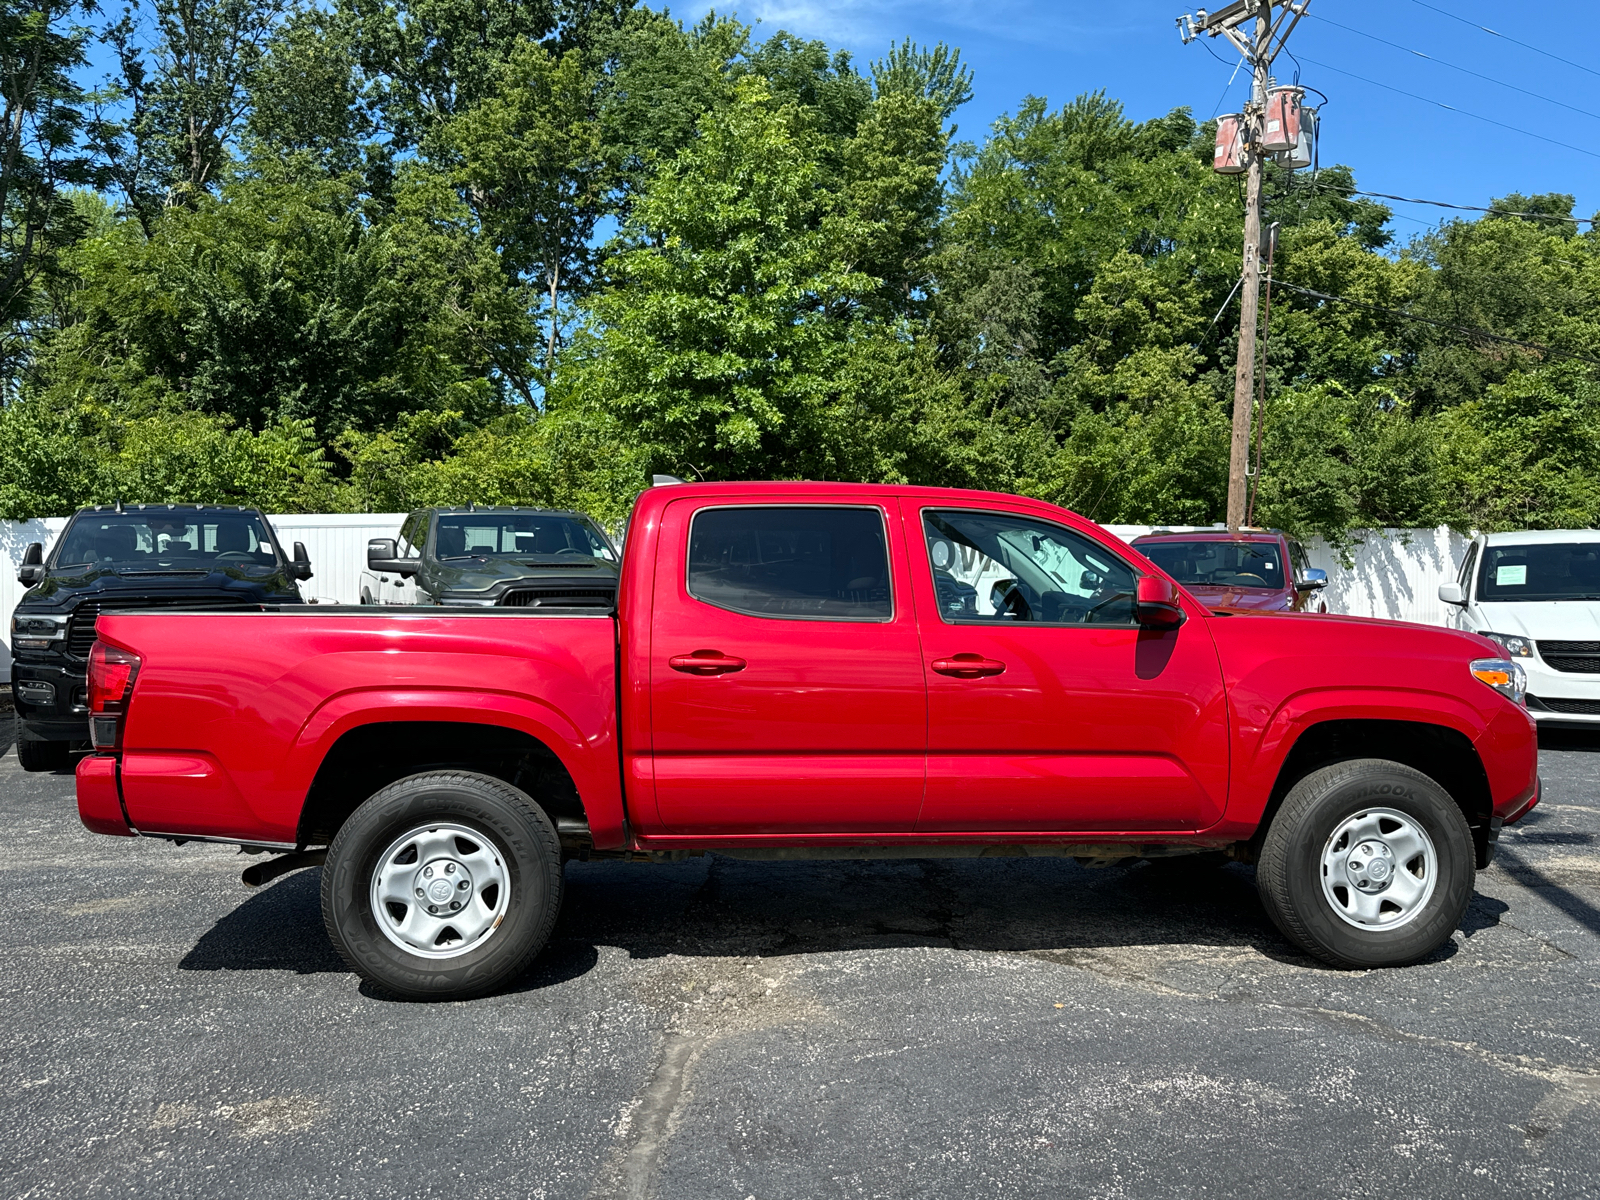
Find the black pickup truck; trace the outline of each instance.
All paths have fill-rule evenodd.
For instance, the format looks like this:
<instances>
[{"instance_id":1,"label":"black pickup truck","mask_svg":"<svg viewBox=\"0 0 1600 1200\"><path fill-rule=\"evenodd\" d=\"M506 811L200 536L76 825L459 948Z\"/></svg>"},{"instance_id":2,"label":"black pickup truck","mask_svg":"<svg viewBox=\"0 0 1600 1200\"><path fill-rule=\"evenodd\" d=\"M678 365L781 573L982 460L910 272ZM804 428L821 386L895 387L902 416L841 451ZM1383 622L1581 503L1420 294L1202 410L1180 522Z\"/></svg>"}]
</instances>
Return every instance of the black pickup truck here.
<instances>
[{"instance_id":1,"label":"black pickup truck","mask_svg":"<svg viewBox=\"0 0 1600 1200\"><path fill-rule=\"evenodd\" d=\"M615 602L619 573L619 555L611 542L586 514L528 507L428 507L409 514L395 539L374 539L368 543L368 569L361 578L361 604L485 607L587 607L609 609Z\"/></svg>"},{"instance_id":2,"label":"black pickup truck","mask_svg":"<svg viewBox=\"0 0 1600 1200\"><path fill-rule=\"evenodd\" d=\"M28 546L17 577L28 589L15 609L11 622L12 684L19 761L26 771L55 770L66 764L74 744L88 742L86 672L99 614L135 609L236 611L303 602L296 581L312 577L304 547L296 542L292 561L284 555L265 516L256 509L186 505L119 505L81 509L72 518L46 557L40 542Z\"/></svg>"}]
</instances>

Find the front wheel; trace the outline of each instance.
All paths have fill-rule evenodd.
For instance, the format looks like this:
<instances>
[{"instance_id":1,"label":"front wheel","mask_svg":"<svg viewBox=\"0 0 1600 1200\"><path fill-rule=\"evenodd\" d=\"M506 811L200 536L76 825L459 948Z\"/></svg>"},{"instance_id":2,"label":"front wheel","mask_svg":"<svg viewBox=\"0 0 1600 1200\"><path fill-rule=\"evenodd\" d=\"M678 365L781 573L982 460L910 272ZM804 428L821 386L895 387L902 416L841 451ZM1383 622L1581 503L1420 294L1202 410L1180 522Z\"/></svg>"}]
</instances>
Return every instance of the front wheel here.
<instances>
[{"instance_id":1,"label":"front wheel","mask_svg":"<svg viewBox=\"0 0 1600 1200\"><path fill-rule=\"evenodd\" d=\"M1258 888L1270 917L1288 938L1319 959L1336 966L1362 968L1404 965L1420 960L1441 946L1459 925L1471 897L1476 859L1470 830L1458 805L1435 781L1410 767L1380 759L1344 761L1311 773L1292 787L1266 834L1257 865Z\"/></svg>"},{"instance_id":2,"label":"front wheel","mask_svg":"<svg viewBox=\"0 0 1600 1200\"><path fill-rule=\"evenodd\" d=\"M369 982L407 999L464 999L495 991L524 971L546 943L559 912L563 889L559 839L547 815L529 796L499 779L465 772L431 772L397 781L372 796L344 823L330 846L322 880L322 908L329 936L348 965Z\"/></svg>"}]
</instances>

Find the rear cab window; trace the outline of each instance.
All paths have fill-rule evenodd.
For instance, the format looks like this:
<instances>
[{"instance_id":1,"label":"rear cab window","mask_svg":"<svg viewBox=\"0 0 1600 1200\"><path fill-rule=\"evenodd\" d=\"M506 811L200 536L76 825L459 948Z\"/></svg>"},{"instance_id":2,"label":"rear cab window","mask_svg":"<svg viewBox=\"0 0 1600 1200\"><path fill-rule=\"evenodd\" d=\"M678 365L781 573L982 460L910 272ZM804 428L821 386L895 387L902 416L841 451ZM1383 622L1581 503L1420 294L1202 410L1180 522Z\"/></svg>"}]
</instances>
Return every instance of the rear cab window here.
<instances>
[{"instance_id":1,"label":"rear cab window","mask_svg":"<svg viewBox=\"0 0 1600 1200\"><path fill-rule=\"evenodd\" d=\"M702 508L694 513L690 527L686 582L691 597L723 609L752 616L780 619L886 622L894 618L894 602L884 516L879 508L864 506L792 506L770 505Z\"/></svg>"}]
</instances>

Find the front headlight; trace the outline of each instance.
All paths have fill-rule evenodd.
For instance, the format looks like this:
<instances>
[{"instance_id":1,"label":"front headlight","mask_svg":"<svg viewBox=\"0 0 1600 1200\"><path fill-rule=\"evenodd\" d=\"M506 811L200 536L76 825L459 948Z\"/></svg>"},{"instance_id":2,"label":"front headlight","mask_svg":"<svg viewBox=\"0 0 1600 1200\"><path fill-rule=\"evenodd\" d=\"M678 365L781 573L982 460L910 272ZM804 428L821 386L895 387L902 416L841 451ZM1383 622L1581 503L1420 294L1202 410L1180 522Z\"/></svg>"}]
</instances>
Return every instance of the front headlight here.
<instances>
[{"instance_id":1,"label":"front headlight","mask_svg":"<svg viewBox=\"0 0 1600 1200\"><path fill-rule=\"evenodd\" d=\"M1520 705L1525 704L1527 677L1521 665L1509 659L1482 659L1473 661L1470 665L1471 672L1478 680Z\"/></svg>"},{"instance_id":2,"label":"front headlight","mask_svg":"<svg viewBox=\"0 0 1600 1200\"><path fill-rule=\"evenodd\" d=\"M65 637L67 619L63 616L18 614L13 616L11 624L13 639L12 643L15 648L41 650L50 648L52 642L62 641Z\"/></svg>"},{"instance_id":3,"label":"front headlight","mask_svg":"<svg viewBox=\"0 0 1600 1200\"><path fill-rule=\"evenodd\" d=\"M1496 642L1513 658L1531 659L1535 656L1533 640L1523 636L1490 632L1480 634Z\"/></svg>"}]
</instances>

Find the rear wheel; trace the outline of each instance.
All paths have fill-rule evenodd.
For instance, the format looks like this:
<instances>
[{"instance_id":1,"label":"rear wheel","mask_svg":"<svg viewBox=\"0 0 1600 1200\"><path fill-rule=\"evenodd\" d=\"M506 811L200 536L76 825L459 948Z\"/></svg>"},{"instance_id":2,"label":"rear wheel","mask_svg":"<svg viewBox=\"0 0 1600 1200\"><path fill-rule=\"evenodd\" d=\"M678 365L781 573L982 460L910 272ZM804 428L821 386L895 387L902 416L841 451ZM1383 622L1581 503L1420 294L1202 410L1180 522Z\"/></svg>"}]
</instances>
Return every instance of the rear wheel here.
<instances>
[{"instance_id":1,"label":"rear wheel","mask_svg":"<svg viewBox=\"0 0 1600 1200\"><path fill-rule=\"evenodd\" d=\"M46 772L59 770L67 765L70 757L71 743L67 741L41 740L28 739L23 734L21 723L19 719L16 724L16 749L18 762L26 772Z\"/></svg>"},{"instance_id":2,"label":"rear wheel","mask_svg":"<svg viewBox=\"0 0 1600 1200\"><path fill-rule=\"evenodd\" d=\"M500 779L462 772L432 772L403 779L374 794L344 823L330 847L321 885L324 920L334 945L350 967L367 980L401 997L416 999L464 999L494 991L521 974L545 945L559 912L563 888L559 839L548 817L530 797Z\"/></svg>"},{"instance_id":3,"label":"rear wheel","mask_svg":"<svg viewBox=\"0 0 1600 1200\"><path fill-rule=\"evenodd\" d=\"M1456 802L1431 778L1402 764L1376 759L1342 762L1311 773L1292 788L1266 834L1257 866L1258 887L1267 911L1283 934L1317 958L1336 966L1360 968L1411 964L1427 956L1446 941L1459 924L1471 897L1476 862L1470 830Z\"/></svg>"}]
</instances>

